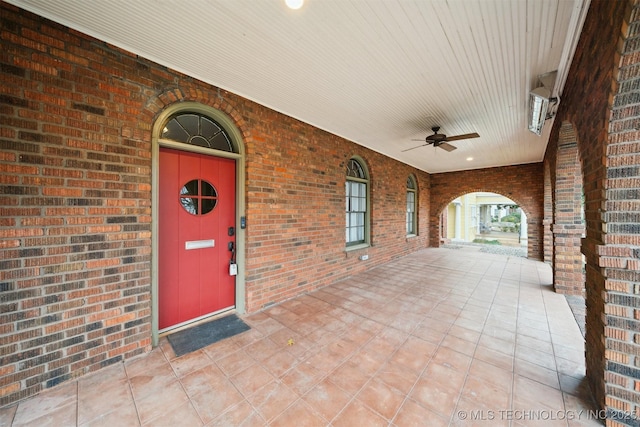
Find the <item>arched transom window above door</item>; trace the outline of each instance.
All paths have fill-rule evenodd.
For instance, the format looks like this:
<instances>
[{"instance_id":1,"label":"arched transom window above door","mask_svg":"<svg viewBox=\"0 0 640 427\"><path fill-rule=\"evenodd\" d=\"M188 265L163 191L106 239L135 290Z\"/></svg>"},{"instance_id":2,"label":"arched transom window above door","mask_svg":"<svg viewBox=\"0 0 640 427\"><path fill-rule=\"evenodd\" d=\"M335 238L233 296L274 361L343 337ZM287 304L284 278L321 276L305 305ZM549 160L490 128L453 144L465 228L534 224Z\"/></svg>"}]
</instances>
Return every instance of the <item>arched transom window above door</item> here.
<instances>
[{"instance_id":1,"label":"arched transom window above door","mask_svg":"<svg viewBox=\"0 0 640 427\"><path fill-rule=\"evenodd\" d=\"M230 137L223 127L209 117L196 113L180 113L169 120L163 128L160 138L177 142L228 152L238 152L235 149Z\"/></svg>"}]
</instances>

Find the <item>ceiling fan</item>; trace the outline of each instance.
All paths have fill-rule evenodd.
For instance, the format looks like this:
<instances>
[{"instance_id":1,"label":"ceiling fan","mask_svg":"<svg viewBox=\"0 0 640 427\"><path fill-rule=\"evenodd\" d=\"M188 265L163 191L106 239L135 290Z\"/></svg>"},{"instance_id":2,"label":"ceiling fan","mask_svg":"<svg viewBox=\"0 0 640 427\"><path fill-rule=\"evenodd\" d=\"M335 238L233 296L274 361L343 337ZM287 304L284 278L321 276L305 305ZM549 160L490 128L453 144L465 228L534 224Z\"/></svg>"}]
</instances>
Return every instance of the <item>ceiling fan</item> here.
<instances>
[{"instance_id":1,"label":"ceiling fan","mask_svg":"<svg viewBox=\"0 0 640 427\"><path fill-rule=\"evenodd\" d=\"M439 134L440 126L435 126L431 128L434 134L430 135L425 138L425 143L421 145L407 149L401 151L403 152L429 145L433 145L435 147L439 147L449 152L450 152L458 148L446 142L450 141L468 139L480 137L478 133L472 133L453 136L449 137L443 134ZM422 141L420 140L413 140L416 141Z\"/></svg>"}]
</instances>

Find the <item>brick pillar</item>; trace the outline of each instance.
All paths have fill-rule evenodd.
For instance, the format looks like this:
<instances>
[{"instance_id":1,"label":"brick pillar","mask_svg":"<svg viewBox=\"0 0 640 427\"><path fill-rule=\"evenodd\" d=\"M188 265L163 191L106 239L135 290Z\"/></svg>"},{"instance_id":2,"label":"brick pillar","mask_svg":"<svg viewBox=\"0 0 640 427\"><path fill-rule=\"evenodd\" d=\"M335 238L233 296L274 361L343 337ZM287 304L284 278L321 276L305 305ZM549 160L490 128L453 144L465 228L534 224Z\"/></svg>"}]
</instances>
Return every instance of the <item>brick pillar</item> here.
<instances>
[{"instance_id":1,"label":"brick pillar","mask_svg":"<svg viewBox=\"0 0 640 427\"><path fill-rule=\"evenodd\" d=\"M585 230L582 218L582 176L575 133L571 124L567 123L562 126L560 133L556 161L554 213L554 222L551 226L554 248L553 254L554 276L554 287L557 293L576 295L583 295L584 289L583 257L581 251L581 240Z\"/></svg>"},{"instance_id":2,"label":"brick pillar","mask_svg":"<svg viewBox=\"0 0 640 427\"><path fill-rule=\"evenodd\" d=\"M544 167L544 218L542 223L543 231L543 261L552 265L553 267L553 237L551 229L553 222L553 190L551 174L551 168L550 164L552 159L555 166L555 159L552 155L548 155Z\"/></svg>"},{"instance_id":3,"label":"brick pillar","mask_svg":"<svg viewBox=\"0 0 640 427\"><path fill-rule=\"evenodd\" d=\"M605 399L608 420L607 426L640 426L640 201L640 133L638 129L640 118L638 94L640 57L637 50L640 43L640 1L629 2L632 7L626 23L622 27L624 43L619 43L618 69L612 75L617 78L610 114L609 130L606 147L606 177L604 183L605 202L602 206L603 245L597 247L599 265L604 277L604 291Z\"/></svg>"}]
</instances>

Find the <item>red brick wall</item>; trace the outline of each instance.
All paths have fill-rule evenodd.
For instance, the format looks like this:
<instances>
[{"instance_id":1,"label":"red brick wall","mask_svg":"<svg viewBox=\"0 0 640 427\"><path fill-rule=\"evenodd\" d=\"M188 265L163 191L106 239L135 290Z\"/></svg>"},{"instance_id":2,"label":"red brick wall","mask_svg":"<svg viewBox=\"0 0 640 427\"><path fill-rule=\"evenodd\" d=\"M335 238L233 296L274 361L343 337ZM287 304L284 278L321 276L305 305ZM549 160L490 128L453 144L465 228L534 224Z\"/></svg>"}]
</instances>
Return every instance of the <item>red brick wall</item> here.
<instances>
[{"instance_id":1,"label":"red brick wall","mask_svg":"<svg viewBox=\"0 0 640 427\"><path fill-rule=\"evenodd\" d=\"M638 215L638 193L640 189L638 118L638 68L640 61L637 51L640 25L640 6L634 1L592 0L585 24L569 74L555 124L557 128L568 122L573 126L582 165L583 184L585 195L586 237L582 243L582 250L587 260L585 285L587 310L586 347L587 376L600 407L606 409L610 418L606 425L636 425L640 410L640 302L638 283L640 279L640 219ZM558 154L547 153L545 164L556 162ZM636 416L625 422L614 421L633 414Z\"/></svg>"},{"instance_id":2,"label":"red brick wall","mask_svg":"<svg viewBox=\"0 0 640 427\"><path fill-rule=\"evenodd\" d=\"M524 165L435 174L431 174L431 215L429 223L430 228L431 246L439 247L439 233L440 215L442 211L452 200L467 193L484 191L497 193L509 198L519 205L527 216L528 238L528 258L541 260L543 256L543 230L542 226L544 189L542 163Z\"/></svg>"},{"instance_id":3,"label":"red brick wall","mask_svg":"<svg viewBox=\"0 0 640 427\"><path fill-rule=\"evenodd\" d=\"M555 177L555 162L552 166L549 161L544 161L544 203L543 232L543 261L553 266L554 254L553 238L551 230L553 219L554 193L552 183L552 173ZM547 148L547 153L549 153L549 145ZM555 159L554 155L549 158ZM545 160L548 156L548 154L546 154Z\"/></svg>"},{"instance_id":4,"label":"red brick wall","mask_svg":"<svg viewBox=\"0 0 640 427\"><path fill-rule=\"evenodd\" d=\"M280 128L274 133L274 122L270 121L255 124L251 132L261 136L247 139L247 169L249 177L247 200L248 236L247 269L247 309L252 311L328 284L338 279L426 246L428 241L428 224L429 175L322 131L301 124L293 119L278 116ZM347 161L355 155L364 159L370 175L371 193L371 247L345 253L344 206L344 192ZM419 237L407 239L405 228L406 182L410 173L417 177L419 192ZM370 255L368 261L360 261L358 257L364 254Z\"/></svg>"},{"instance_id":5,"label":"red brick wall","mask_svg":"<svg viewBox=\"0 0 640 427\"><path fill-rule=\"evenodd\" d=\"M246 307L251 311L309 291L427 246L429 234L429 175L249 101L90 38L0 2L1 19L0 84L0 407L66 380L148 351L151 344L151 131L155 118L169 105L182 101L195 101L224 111L242 132L246 153ZM344 186L347 160L356 154L366 161L371 181L371 248L345 253ZM419 236L407 239L405 231L406 179L413 173L419 187ZM367 261L358 260L361 254L370 255Z\"/></svg>"},{"instance_id":6,"label":"red brick wall","mask_svg":"<svg viewBox=\"0 0 640 427\"><path fill-rule=\"evenodd\" d=\"M570 123L564 123L560 128L560 132L554 140L554 152L555 178L552 185L554 197L551 219L552 240L554 249L553 260L554 289L559 293L575 295L583 295L584 286L583 257L581 251L581 241L585 229L582 218L582 174L575 131Z\"/></svg>"}]
</instances>

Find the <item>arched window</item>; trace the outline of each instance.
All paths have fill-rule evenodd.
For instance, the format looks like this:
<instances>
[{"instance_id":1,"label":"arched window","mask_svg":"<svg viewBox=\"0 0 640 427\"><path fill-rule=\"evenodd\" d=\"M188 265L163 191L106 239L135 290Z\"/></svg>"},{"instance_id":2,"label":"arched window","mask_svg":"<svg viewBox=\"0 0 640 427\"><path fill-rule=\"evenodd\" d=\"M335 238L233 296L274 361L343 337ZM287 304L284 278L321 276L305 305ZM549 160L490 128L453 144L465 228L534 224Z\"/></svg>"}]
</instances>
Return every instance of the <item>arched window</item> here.
<instances>
[{"instance_id":1,"label":"arched window","mask_svg":"<svg viewBox=\"0 0 640 427\"><path fill-rule=\"evenodd\" d=\"M162 130L160 138L177 142L228 152L236 152L230 137L224 128L212 119L201 114L188 112L182 112L169 120Z\"/></svg>"},{"instance_id":2,"label":"arched window","mask_svg":"<svg viewBox=\"0 0 640 427\"><path fill-rule=\"evenodd\" d=\"M368 198L369 189L368 182L368 174L361 161L355 158L351 158L347 164L346 173L346 245L349 247L368 244L369 240L369 221Z\"/></svg>"},{"instance_id":3,"label":"arched window","mask_svg":"<svg viewBox=\"0 0 640 427\"><path fill-rule=\"evenodd\" d=\"M413 176L409 176L407 179L406 198L406 231L407 235L417 235L417 217L416 213L417 199L417 186L415 180Z\"/></svg>"}]
</instances>

